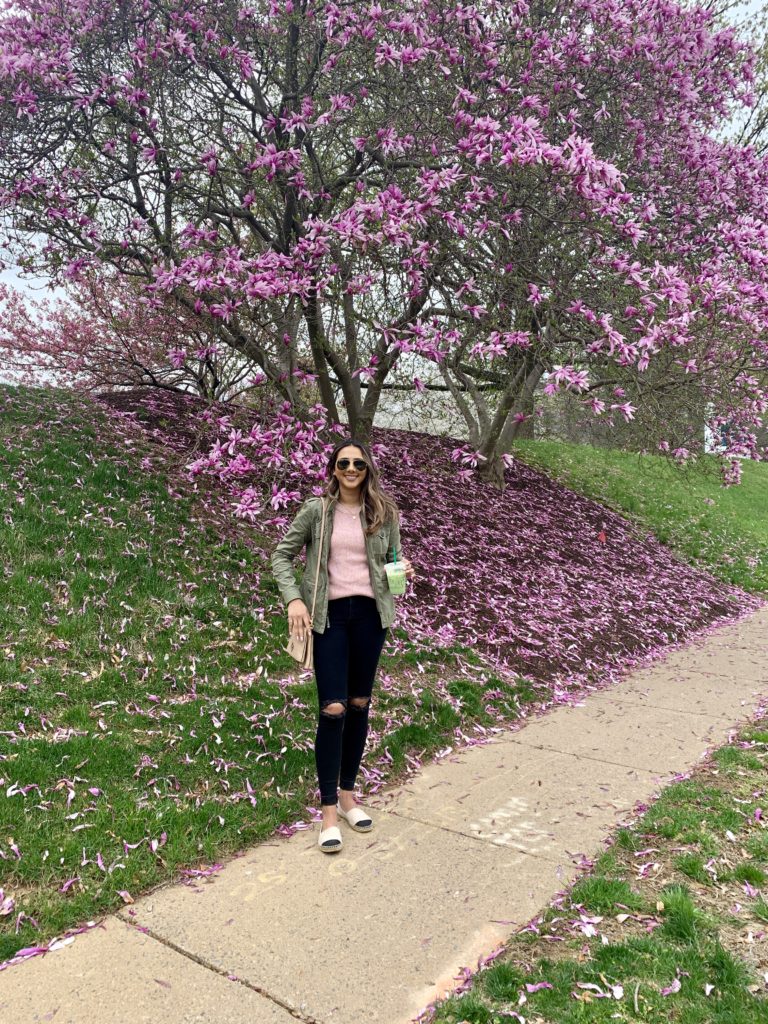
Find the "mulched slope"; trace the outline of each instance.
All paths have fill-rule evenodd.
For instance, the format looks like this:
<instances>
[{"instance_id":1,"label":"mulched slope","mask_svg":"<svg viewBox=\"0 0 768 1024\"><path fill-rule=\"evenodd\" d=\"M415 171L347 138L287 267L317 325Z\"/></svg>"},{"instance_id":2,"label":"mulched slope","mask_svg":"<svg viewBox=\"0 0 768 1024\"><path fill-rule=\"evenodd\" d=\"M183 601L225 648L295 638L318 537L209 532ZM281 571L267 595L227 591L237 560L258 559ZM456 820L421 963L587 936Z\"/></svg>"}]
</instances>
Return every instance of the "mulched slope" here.
<instances>
[{"instance_id":1,"label":"mulched slope","mask_svg":"<svg viewBox=\"0 0 768 1024\"><path fill-rule=\"evenodd\" d=\"M417 578L400 604L399 622L413 638L471 646L499 669L558 684L600 684L618 670L721 619L757 606L758 600L678 560L651 536L643 536L623 518L517 461L507 472L504 493L476 479L460 481L450 455L460 442L407 431L373 428L372 439L383 479L401 509L403 550L417 568ZM198 401L166 393L150 395L137 393L105 396L103 401L124 413L136 413L158 442L182 452L201 445L196 412L203 407ZM307 497L312 490L306 481L292 481Z\"/></svg>"},{"instance_id":2,"label":"mulched slope","mask_svg":"<svg viewBox=\"0 0 768 1024\"><path fill-rule=\"evenodd\" d=\"M408 613L431 632L483 650L498 663L533 678L599 679L599 674L682 638L720 618L759 604L754 598L682 563L650 535L643 536L623 518L519 462L506 472L507 487L503 493L479 482L462 483L455 477L449 457L455 441L392 430L374 432L374 440L389 448L379 462L403 512L404 549L414 563L425 568L427 577L414 586L417 601L408 604Z\"/></svg>"}]
</instances>

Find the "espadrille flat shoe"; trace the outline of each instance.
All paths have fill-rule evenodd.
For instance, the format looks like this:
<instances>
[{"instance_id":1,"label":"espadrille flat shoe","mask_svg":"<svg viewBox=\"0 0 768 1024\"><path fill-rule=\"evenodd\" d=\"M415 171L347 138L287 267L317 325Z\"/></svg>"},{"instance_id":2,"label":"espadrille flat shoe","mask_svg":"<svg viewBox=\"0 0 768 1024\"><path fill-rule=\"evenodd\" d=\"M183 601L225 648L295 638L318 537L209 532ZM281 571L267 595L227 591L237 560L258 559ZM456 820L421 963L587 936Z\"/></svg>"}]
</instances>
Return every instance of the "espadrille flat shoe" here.
<instances>
[{"instance_id":1,"label":"espadrille flat shoe","mask_svg":"<svg viewBox=\"0 0 768 1024\"><path fill-rule=\"evenodd\" d=\"M323 853L335 853L341 851L343 844L341 834L338 826L334 825L320 831L318 839L318 845Z\"/></svg>"},{"instance_id":2,"label":"espadrille flat shoe","mask_svg":"<svg viewBox=\"0 0 768 1024\"><path fill-rule=\"evenodd\" d=\"M337 812L339 816L346 820L351 827L356 831L361 832L369 832L373 827L373 822L369 815L357 806L352 807L349 811L345 811L337 803Z\"/></svg>"}]
</instances>

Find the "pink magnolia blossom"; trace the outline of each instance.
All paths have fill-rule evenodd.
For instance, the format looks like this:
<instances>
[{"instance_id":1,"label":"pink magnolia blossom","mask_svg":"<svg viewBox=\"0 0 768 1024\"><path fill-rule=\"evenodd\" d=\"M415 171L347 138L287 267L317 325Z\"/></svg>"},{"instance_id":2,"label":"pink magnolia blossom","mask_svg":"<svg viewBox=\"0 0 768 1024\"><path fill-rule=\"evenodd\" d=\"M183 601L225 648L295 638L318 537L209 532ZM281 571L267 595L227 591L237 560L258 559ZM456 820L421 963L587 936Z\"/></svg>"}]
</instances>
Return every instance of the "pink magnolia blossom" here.
<instances>
[{"instance_id":1,"label":"pink magnolia blossom","mask_svg":"<svg viewBox=\"0 0 768 1024\"><path fill-rule=\"evenodd\" d=\"M731 424L724 458L758 455L754 431L766 411L768 260L768 170L756 151L727 142L723 130L736 107L752 102L756 55L708 9L656 0L578 0L542 8L484 0L471 11L453 2L390 7L330 4L321 12L292 3L200 5L192 12L183 0L129 1L120 8L125 41L116 42L109 10L95 0L16 0L1 13L0 94L9 139L0 158L0 199L7 247L65 282L98 271L133 282L157 312L168 297L202 336L188 344L169 330L153 330L153 360L140 362L148 380L167 365L173 387L200 388L201 366L169 362L168 352L206 353L221 344L212 374L218 383L226 347L236 356L236 371L254 361L281 400L307 415L313 377L325 381L330 359L352 425L368 421L381 387L406 353L415 359L409 380L424 381L431 363L451 373L467 354L473 370L496 382L502 367L520 391L551 371L544 390L567 390L610 402L610 370L622 371L620 415L630 419L658 366L696 391L712 415ZM65 316L30 342L6 314L1 347L30 370L52 365L80 381L107 366L116 346L87 312L82 325ZM488 468L499 467L510 432L492 421L479 390L458 407ZM164 90L182 75L196 108L175 121ZM313 68L297 94L286 92L286 61ZM52 145L48 126L66 121L77 136ZM341 410L325 387L328 417L339 423Z\"/></svg>"}]
</instances>

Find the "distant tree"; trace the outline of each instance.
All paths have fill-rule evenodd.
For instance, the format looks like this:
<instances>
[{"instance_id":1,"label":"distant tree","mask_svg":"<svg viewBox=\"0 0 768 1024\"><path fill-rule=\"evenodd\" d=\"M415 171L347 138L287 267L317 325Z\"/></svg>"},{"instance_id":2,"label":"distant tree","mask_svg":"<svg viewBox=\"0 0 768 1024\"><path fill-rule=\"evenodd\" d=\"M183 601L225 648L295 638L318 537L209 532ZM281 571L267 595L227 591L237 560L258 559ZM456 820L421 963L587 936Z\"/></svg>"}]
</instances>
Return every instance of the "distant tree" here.
<instances>
[{"instance_id":1,"label":"distant tree","mask_svg":"<svg viewBox=\"0 0 768 1024\"><path fill-rule=\"evenodd\" d=\"M749 108L738 112L732 124L727 125L725 130L728 136L741 146L751 146L762 157L768 152L768 9L764 3L756 12L753 4L743 0L722 0L715 7L717 15L723 23L734 23L752 38L756 54L754 78L754 98Z\"/></svg>"},{"instance_id":2,"label":"distant tree","mask_svg":"<svg viewBox=\"0 0 768 1024\"><path fill-rule=\"evenodd\" d=\"M117 275L89 273L68 284L68 297L55 300L36 300L13 289L0 286L0 350L4 367L22 381L38 384L44 382L91 391L102 391L147 386L193 393L215 402L241 398L265 379L257 366L204 330L199 318L168 296L152 301L134 285Z\"/></svg>"}]
</instances>

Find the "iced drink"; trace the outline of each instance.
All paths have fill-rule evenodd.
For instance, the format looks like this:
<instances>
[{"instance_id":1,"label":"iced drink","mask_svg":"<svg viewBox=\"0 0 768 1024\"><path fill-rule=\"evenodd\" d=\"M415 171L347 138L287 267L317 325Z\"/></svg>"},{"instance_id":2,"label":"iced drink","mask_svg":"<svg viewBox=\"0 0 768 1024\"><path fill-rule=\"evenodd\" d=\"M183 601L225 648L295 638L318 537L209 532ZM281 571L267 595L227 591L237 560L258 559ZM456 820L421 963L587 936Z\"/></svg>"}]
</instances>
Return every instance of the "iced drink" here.
<instances>
[{"instance_id":1,"label":"iced drink","mask_svg":"<svg viewBox=\"0 0 768 1024\"><path fill-rule=\"evenodd\" d=\"M406 575L404 565L400 562L396 563L386 563L385 567L389 589L393 595L404 595L406 588Z\"/></svg>"}]
</instances>

